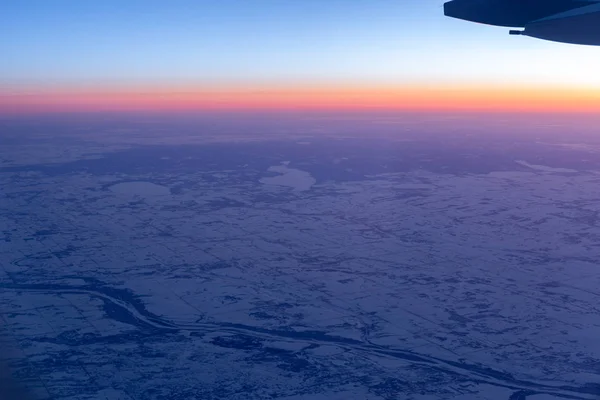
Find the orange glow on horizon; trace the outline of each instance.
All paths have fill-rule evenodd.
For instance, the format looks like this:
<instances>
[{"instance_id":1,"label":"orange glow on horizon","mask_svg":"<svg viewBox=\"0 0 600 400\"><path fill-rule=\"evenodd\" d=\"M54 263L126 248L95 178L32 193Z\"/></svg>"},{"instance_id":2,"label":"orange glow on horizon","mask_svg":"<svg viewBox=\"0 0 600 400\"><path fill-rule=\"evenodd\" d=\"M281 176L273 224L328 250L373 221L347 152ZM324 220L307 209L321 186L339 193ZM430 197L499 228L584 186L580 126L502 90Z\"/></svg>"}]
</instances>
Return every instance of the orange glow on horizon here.
<instances>
[{"instance_id":1,"label":"orange glow on horizon","mask_svg":"<svg viewBox=\"0 0 600 400\"><path fill-rule=\"evenodd\" d=\"M533 87L440 86L436 87L402 86L398 87L336 87L244 88L240 89L218 88L189 88L121 89L117 88L93 89L0 90L0 113L19 114L46 112L146 111L167 111L288 110L354 110L358 111L381 110L418 111L526 112L600 112L600 89L584 89Z\"/></svg>"}]
</instances>

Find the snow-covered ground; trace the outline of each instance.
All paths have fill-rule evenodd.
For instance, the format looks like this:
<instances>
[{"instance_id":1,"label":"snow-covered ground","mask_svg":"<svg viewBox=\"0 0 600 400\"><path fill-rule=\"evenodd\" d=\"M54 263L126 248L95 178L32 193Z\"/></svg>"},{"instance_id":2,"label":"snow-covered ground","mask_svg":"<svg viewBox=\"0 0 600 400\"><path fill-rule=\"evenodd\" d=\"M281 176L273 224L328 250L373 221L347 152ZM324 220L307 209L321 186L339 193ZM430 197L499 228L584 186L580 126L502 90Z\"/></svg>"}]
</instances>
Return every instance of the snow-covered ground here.
<instances>
[{"instance_id":1,"label":"snow-covered ground","mask_svg":"<svg viewBox=\"0 0 600 400\"><path fill-rule=\"evenodd\" d=\"M209 167L205 170L174 168L124 170L94 170L84 163L58 171L49 167L0 168L0 310L7 343L17 343L0 356L40 399L464 399L555 398L594 399L600 397L600 177L593 173L560 166L546 167L519 161L511 168L461 174L429 170L420 164L408 170L365 174L359 179L319 179L306 165L282 155L278 166ZM353 159L342 154L330 159L333 166ZM96 164L99 157L73 158ZM319 145L303 141L296 145L303 148ZM174 156L158 158L170 163Z\"/></svg>"}]
</instances>

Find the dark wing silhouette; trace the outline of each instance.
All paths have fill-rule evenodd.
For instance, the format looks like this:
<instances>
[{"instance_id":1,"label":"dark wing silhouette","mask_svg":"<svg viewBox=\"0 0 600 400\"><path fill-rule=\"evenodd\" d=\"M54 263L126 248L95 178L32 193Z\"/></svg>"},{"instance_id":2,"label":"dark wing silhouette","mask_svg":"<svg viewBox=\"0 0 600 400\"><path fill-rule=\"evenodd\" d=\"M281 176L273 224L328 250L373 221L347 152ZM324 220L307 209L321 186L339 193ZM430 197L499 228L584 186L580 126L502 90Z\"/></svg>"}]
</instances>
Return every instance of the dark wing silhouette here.
<instances>
[{"instance_id":1,"label":"dark wing silhouette","mask_svg":"<svg viewBox=\"0 0 600 400\"><path fill-rule=\"evenodd\" d=\"M452 17L469 21L498 26L525 28L518 31L513 30L511 33L547 40L566 43L588 45L600 45L600 0L458 0L452 0L444 4L444 11L446 16Z\"/></svg>"}]
</instances>

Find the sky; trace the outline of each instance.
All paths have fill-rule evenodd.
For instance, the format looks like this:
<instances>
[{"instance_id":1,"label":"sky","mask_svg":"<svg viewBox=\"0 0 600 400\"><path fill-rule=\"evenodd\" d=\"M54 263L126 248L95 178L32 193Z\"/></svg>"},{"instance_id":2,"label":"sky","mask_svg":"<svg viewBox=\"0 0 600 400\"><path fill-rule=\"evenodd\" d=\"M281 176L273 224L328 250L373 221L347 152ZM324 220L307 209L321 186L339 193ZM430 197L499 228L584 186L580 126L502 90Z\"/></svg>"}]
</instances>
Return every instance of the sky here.
<instances>
[{"instance_id":1,"label":"sky","mask_svg":"<svg viewBox=\"0 0 600 400\"><path fill-rule=\"evenodd\" d=\"M508 35L508 29L469 23L444 17L442 0L251 0L169 0L114 0L92 1L70 0L20 0L0 3L0 110L132 109L275 108L432 108L463 109L600 110L600 54L598 48L555 43Z\"/></svg>"}]
</instances>

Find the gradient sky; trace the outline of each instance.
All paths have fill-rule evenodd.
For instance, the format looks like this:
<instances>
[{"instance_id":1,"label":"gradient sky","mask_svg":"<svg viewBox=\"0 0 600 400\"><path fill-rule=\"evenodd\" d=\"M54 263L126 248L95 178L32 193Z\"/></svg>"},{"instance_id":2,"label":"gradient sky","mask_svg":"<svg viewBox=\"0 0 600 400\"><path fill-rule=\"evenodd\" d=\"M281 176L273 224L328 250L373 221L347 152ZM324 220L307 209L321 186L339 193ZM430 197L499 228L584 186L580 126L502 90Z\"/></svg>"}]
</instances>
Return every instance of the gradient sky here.
<instances>
[{"instance_id":1,"label":"gradient sky","mask_svg":"<svg viewBox=\"0 0 600 400\"><path fill-rule=\"evenodd\" d=\"M525 93L535 91L538 100L551 92L556 96L587 98L586 106L600 106L600 53L598 48L554 43L508 35L508 29L468 23L443 17L442 0L381 0L359 1L337 0L171 0L167 1L147 0L20 0L0 3L0 106L21 101L12 95L52 90L61 92L65 105L87 90L95 92L93 104L112 99L124 90L152 92L152 96L184 90L205 92L203 100L189 103L204 104L214 90L229 90L231 103L235 90L269 90L293 92L311 87L360 88L374 98L382 89L410 87L411 94L421 88L450 87L454 90L489 90L496 99L513 92L510 102L519 97L514 88L526 88ZM480 97L471 95L474 104L481 104ZM75 97L65 100L65 93L77 93ZM98 90L111 92L98 97Z\"/></svg>"}]
</instances>

